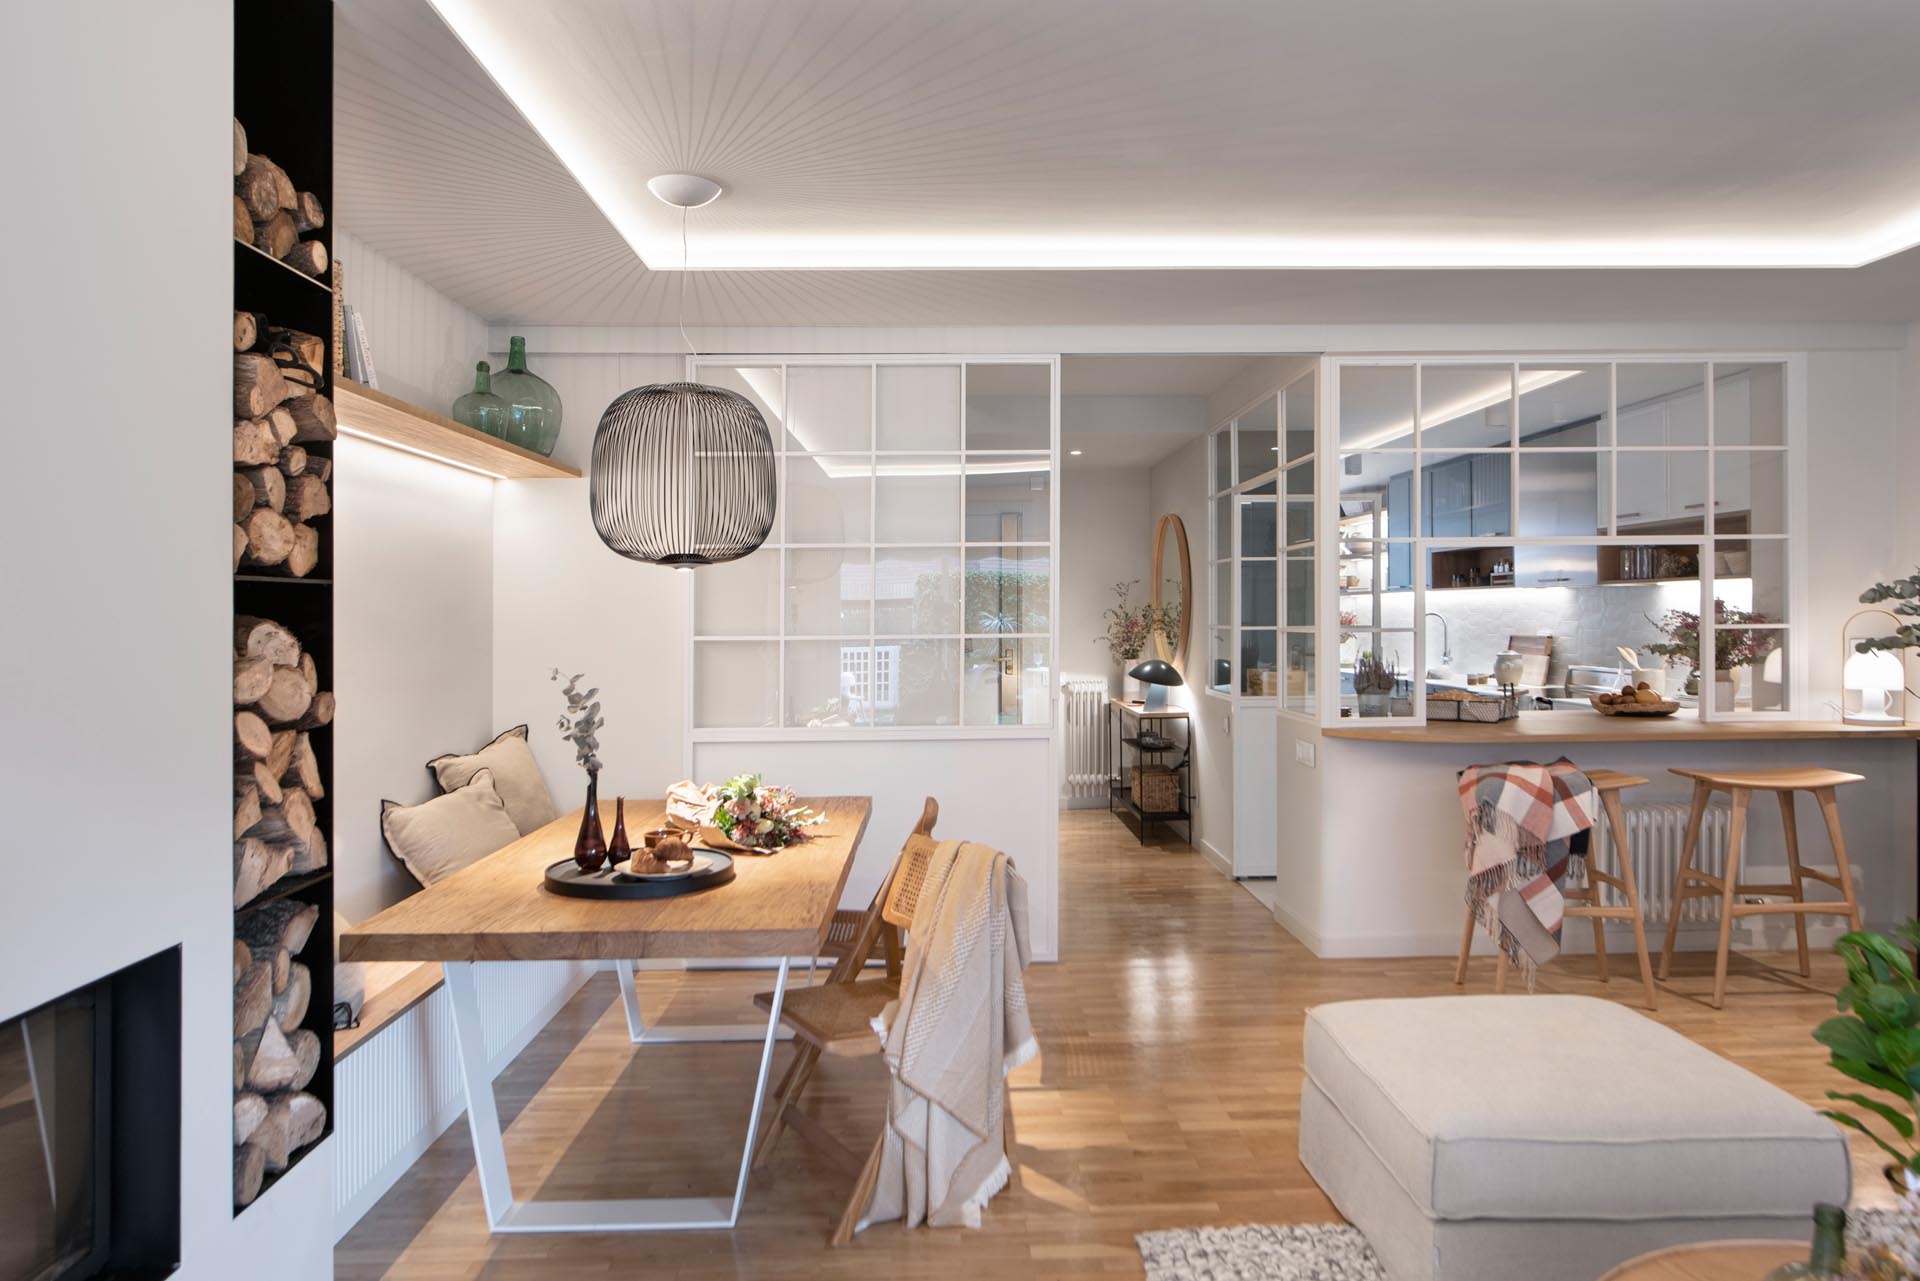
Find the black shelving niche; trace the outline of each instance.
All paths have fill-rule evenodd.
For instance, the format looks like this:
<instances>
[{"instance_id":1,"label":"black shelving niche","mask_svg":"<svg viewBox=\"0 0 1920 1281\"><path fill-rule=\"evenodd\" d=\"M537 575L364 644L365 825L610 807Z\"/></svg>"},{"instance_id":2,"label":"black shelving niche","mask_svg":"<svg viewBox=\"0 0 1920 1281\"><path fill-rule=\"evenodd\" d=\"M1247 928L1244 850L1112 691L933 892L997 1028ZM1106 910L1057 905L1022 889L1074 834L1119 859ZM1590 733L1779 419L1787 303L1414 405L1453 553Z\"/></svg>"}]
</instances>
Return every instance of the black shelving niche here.
<instances>
[{"instance_id":1,"label":"black shelving niche","mask_svg":"<svg viewBox=\"0 0 1920 1281\"><path fill-rule=\"evenodd\" d=\"M285 170L298 190L314 192L326 210L326 224L303 238L321 240L332 259L333 195L332 85L333 81L333 7L330 0L279 0L273 5L237 0L234 9L234 112L246 131L250 150L267 156ZM267 568L243 565L234 576L234 615L271 619L290 628L314 662L320 691L334 689L333 518L330 513L311 522L319 535L319 563L305 579ZM319 1069L305 1088L325 1105L328 1122L320 1140L292 1152L288 1171L317 1149L335 1127L335 1103L332 1039L333 981L333 878L330 868L284 877L235 914L278 900L297 900L318 906L319 918L298 960L310 970L313 991L303 1026L316 1034L321 1048ZM334 302L331 280L310 277L237 239L233 251L234 308L260 314L266 322L317 335L327 344L322 391L332 397ZM333 849L334 732L330 726L308 731L325 790L314 802L317 823ZM310 456L332 457L331 443L302 442ZM265 1202L282 1173L269 1173L254 1206Z\"/></svg>"}]
</instances>

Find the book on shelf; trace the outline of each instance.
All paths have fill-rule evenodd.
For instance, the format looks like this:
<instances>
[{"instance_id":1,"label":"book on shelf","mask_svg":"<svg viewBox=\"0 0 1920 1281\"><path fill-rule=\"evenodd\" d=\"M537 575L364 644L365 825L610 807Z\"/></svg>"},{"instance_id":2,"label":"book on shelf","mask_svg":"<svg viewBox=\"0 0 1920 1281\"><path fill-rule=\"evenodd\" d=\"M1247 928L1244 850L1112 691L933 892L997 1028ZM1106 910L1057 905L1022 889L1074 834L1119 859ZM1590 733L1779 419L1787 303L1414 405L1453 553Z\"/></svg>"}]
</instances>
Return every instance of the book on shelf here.
<instances>
[{"instance_id":1,"label":"book on shelf","mask_svg":"<svg viewBox=\"0 0 1920 1281\"><path fill-rule=\"evenodd\" d=\"M378 384L363 316L352 303L342 305L348 377L367 387L377 389Z\"/></svg>"}]
</instances>

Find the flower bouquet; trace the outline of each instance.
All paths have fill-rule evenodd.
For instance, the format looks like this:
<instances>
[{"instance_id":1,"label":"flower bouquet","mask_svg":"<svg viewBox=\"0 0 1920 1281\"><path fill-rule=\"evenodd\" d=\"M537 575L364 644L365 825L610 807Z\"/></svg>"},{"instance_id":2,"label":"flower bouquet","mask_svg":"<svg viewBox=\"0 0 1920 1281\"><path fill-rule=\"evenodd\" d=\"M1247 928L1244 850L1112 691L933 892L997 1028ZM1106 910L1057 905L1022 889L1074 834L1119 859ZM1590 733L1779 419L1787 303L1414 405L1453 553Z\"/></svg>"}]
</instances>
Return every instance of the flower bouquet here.
<instances>
[{"instance_id":1,"label":"flower bouquet","mask_svg":"<svg viewBox=\"0 0 1920 1281\"><path fill-rule=\"evenodd\" d=\"M824 822L826 816L800 804L791 788L763 786L759 774L742 774L713 789L713 807L703 827L708 840L746 850L769 853L809 838L808 828Z\"/></svg>"}]
</instances>

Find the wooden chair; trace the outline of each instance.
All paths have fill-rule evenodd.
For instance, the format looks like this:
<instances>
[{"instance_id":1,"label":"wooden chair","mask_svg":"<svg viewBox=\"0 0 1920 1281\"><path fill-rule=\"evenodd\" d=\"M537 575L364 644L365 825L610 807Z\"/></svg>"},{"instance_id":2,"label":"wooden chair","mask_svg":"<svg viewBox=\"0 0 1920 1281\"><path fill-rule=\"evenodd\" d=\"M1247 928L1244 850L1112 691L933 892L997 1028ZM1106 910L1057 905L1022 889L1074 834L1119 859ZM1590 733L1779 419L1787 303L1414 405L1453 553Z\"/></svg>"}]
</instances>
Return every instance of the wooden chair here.
<instances>
[{"instance_id":1,"label":"wooden chair","mask_svg":"<svg viewBox=\"0 0 1920 1281\"><path fill-rule=\"evenodd\" d=\"M879 979L859 977L885 930L909 930L936 846L931 835L939 810L931 797L862 924L825 983L788 992L781 1006L781 1020L795 1031L795 1055L778 1087L769 1122L756 1147L753 1164L762 1165L785 1130L790 1127L856 1181L830 1242L834 1247L848 1242L877 1179L883 1133L865 1162L798 1105L823 1053L851 1057L877 1055L883 1047L871 1023L901 991L895 949L890 949L888 975ZM1005 1142L1011 1162L1014 1136L1010 1094L1005 1113ZM754 1000L761 1008L771 1008L772 993L760 993ZM1017 1167L1010 1181L1017 1183Z\"/></svg>"},{"instance_id":2,"label":"wooden chair","mask_svg":"<svg viewBox=\"0 0 1920 1281\"><path fill-rule=\"evenodd\" d=\"M1585 772L1599 797L1607 819L1619 873L1615 875L1600 870L1596 851L1590 850L1586 862L1586 885L1565 890L1564 919L1589 919L1593 929L1597 975L1602 983L1610 982L1604 923L1609 920L1630 920L1648 1010L1658 1008L1654 974L1647 945L1643 913L1619 794L1625 788L1645 785L1649 779L1608 770L1593 770ZM1464 985L1476 924L1472 909L1468 910L1456 967L1455 985ZM1503 952L1496 957L1495 992L1505 992L1511 963ZM1602 901L1602 886L1612 886L1625 902L1611 905Z\"/></svg>"},{"instance_id":3,"label":"wooden chair","mask_svg":"<svg viewBox=\"0 0 1920 1281\"><path fill-rule=\"evenodd\" d=\"M1862 781L1862 775L1811 767L1748 770L1709 771L1673 768L1669 772L1694 781L1692 806L1663 949L1659 976L1665 980L1670 974L1682 904L1690 897L1720 898L1721 906L1712 1007L1719 1010L1724 1005L1733 919L1743 915L1790 914L1794 920L1800 973L1805 978L1811 974L1806 917L1811 914L1844 916L1856 932L1862 925L1838 812L1836 787ZM1757 885L1740 881L1739 871L1748 809L1753 792L1775 793L1782 817L1790 883ZM1796 791L1811 792L1821 810L1835 862L1834 874L1807 868L1801 864L1793 798ZM1691 869L1706 809L1714 791L1727 792L1731 801L1724 876L1716 877ZM1839 901L1807 902L1804 881L1817 881L1839 892ZM1741 902L1747 896L1785 896L1788 902Z\"/></svg>"}]
</instances>

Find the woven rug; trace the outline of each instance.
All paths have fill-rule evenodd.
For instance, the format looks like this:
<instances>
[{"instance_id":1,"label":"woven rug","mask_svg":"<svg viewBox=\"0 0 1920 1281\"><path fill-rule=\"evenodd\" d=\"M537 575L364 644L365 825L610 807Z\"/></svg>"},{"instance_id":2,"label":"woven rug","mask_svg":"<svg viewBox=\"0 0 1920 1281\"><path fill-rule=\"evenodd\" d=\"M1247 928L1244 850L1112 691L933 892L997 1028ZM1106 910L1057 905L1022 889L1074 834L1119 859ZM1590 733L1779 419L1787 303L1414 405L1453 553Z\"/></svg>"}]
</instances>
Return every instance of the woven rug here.
<instances>
[{"instance_id":1,"label":"woven rug","mask_svg":"<svg viewBox=\"0 0 1920 1281\"><path fill-rule=\"evenodd\" d=\"M1158 1231L1139 1234L1135 1240L1142 1256L1147 1281L1388 1281L1384 1270L1359 1230L1343 1224L1263 1225Z\"/></svg>"},{"instance_id":2,"label":"woven rug","mask_svg":"<svg viewBox=\"0 0 1920 1281\"><path fill-rule=\"evenodd\" d=\"M1384 1270L1359 1230L1343 1224L1279 1226L1267 1225L1167 1230L1136 1235L1147 1281L1388 1281ZM1858 1252L1871 1243L1886 1246L1910 1268L1920 1269L1920 1215L1890 1210L1862 1210L1849 1213L1848 1236L1850 1252Z\"/></svg>"}]
</instances>

